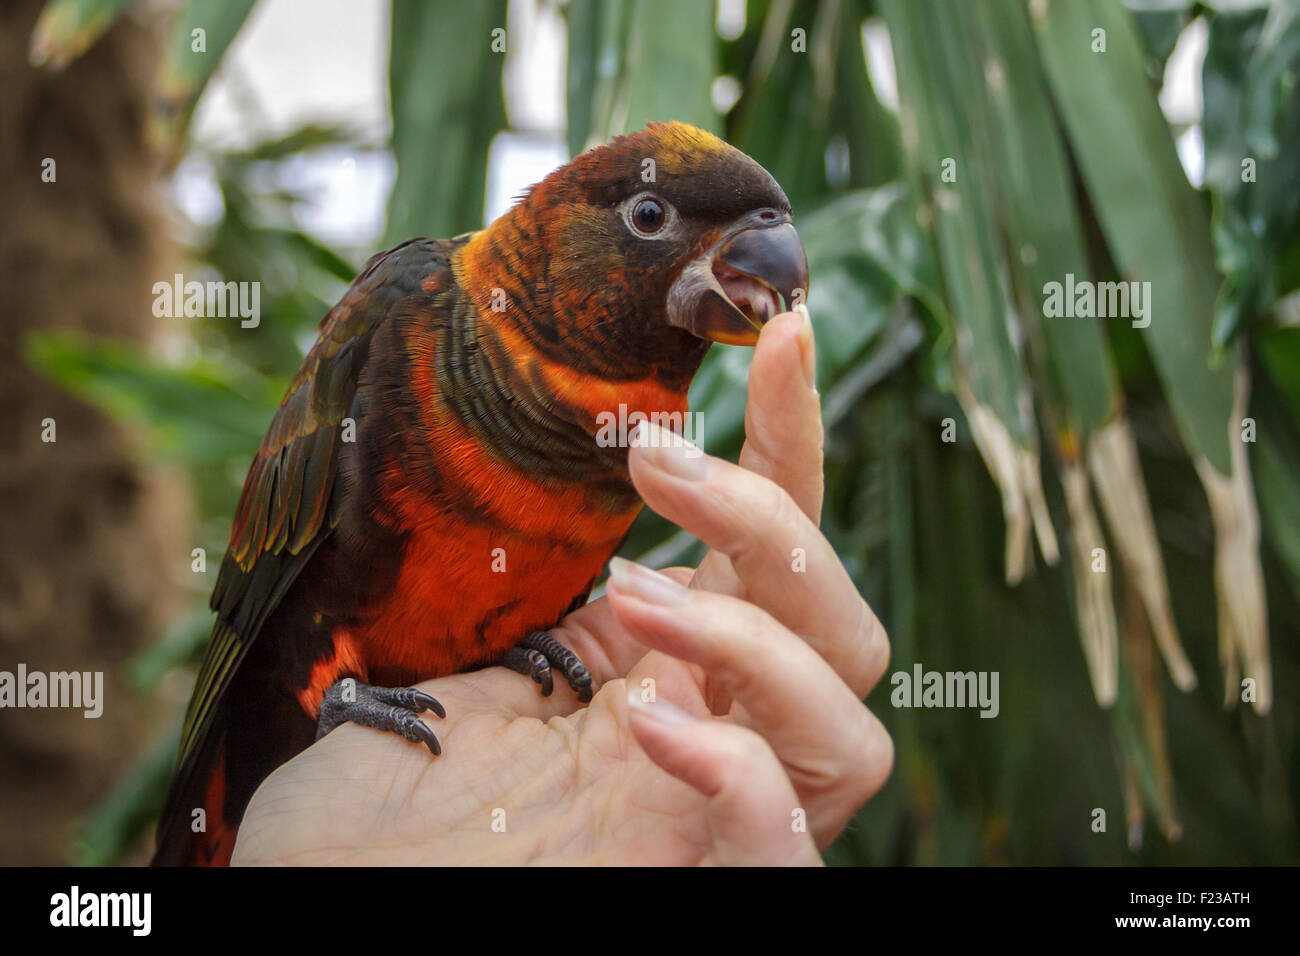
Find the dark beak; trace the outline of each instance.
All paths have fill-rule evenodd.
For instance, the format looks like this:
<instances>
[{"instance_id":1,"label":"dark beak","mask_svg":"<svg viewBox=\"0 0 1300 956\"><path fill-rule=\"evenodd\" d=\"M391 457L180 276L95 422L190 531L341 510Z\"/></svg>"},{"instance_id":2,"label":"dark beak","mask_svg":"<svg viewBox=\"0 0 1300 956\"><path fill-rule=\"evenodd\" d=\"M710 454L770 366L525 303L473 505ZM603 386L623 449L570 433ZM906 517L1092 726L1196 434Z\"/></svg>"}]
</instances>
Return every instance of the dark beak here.
<instances>
[{"instance_id":1,"label":"dark beak","mask_svg":"<svg viewBox=\"0 0 1300 956\"><path fill-rule=\"evenodd\" d=\"M763 325L776 314L806 300L808 284L807 258L788 214L772 209L761 209L738 220L716 244L687 266L669 291L668 322L704 339L728 344L753 345Z\"/></svg>"}]
</instances>

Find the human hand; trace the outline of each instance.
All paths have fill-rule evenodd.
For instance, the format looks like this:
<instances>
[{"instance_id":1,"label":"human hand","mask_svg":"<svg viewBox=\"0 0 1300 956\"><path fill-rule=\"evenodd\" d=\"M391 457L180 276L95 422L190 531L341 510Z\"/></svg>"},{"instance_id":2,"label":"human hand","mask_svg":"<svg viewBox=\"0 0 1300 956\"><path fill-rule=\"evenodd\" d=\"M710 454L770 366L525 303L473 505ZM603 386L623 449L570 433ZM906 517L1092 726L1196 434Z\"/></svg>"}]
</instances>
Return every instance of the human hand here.
<instances>
[{"instance_id":1,"label":"human hand","mask_svg":"<svg viewBox=\"0 0 1300 956\"><path fill-rule=\"evenodd\" d=\"M823 496L820 403L811 376L812 338L803 313L787 313L765 325L751 367L744 446L738 466L663 442L629 450L632 479L647 504L712 547L699 568L657 572L615 559L605 597L582 607L550 632L580 655L601 688L585 708L560 688L547 699L518 674L496 667L419 684L444 704L448 717L437 725L445 753L436 759L397 736L350 724L338 728L274 773L254 795L241 826L233 862L296 864L813 864L857 810L884 783L892 765L892 744L881 723L860 703L887 668L888 646L882 629L817 526Z\"/></svg>"}]
</instances>

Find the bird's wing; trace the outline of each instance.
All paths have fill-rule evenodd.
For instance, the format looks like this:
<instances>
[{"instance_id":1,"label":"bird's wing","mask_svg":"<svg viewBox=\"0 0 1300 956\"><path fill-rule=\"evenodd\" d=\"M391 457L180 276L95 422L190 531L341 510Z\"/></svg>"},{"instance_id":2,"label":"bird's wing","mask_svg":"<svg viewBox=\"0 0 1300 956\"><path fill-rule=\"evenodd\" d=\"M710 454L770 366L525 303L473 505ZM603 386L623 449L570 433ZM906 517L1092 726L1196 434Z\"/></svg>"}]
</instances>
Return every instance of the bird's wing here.
<instances>
[{"instance_id":1,"label":"bird's wing","mask_svg":"<svg viewBox=\"0 0 1300 956\"><path fill-rule=\"evenodd\" d=\"M210 603L218 618L196 681L182 731L179 763L161 823L165 827L176 795L183 793L218 704L260 629L316 550L338 522L341 483L336 482L342 441L342 421L352 414L357 385L375 333L403 299L419 293L426 280L440 272L449 273L448 243L416 238L372 257L341 299L322 321L319 337L290 386L249 469L235 513L230 543Z\"/></svg>"}]
</instances>

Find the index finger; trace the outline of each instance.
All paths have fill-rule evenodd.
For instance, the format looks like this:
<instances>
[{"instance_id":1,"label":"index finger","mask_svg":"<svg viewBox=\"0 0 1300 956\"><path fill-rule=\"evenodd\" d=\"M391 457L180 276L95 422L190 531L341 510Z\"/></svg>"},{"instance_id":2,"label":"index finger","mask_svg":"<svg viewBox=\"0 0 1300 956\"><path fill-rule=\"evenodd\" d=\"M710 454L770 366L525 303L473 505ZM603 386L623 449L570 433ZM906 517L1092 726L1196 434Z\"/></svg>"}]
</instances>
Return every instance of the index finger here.
<instances>
[{"instance_id":1,"label":"index finger","mask_svg":"<svg viewBox=\"0 0 1300 956\"><path fill-rule=\"evenodd\" d=\"M814 524L819 524L823 497L823 433L820 398L815 386L815 340L807 307L801 305L795 311L778 316L767 323L760 335L750 369L745 420L746 439L739 458L740 466L768 478L785 489Z\"/></svg>"},{"instance_id":2,"label":"index finger","mask_svg":"<svg viewBox=\"0 0 1300 956\"><path fill-rule=\"evenodd\" d=\"M810 316L805 305L775 317L762 328L750 368L745 418L745 441L738 461L741 467L767 478L784 488L813 524L819 526L824 489L823 466L824 437L819 393L815 389L815 346ZM710 549L699 566L693 586L725 593L742 594L744 589L726 555Z\"/></svg>"}]
</instances>

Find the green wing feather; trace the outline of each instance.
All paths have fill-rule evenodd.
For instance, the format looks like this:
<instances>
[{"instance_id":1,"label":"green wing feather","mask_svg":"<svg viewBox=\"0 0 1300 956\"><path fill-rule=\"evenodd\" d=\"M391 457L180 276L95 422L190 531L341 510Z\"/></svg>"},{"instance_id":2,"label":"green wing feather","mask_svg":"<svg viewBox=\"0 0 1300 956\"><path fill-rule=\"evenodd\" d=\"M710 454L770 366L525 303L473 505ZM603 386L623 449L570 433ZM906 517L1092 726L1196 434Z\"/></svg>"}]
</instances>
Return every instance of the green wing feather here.
<instances>
[{"instance_id":1,"label":"green wing feather","mask_svg":"<svg viewBox=\"0 0 1300 956\"><path fill-rule=\"evenodd\" d=\"M336 482L342 441L341 422L352 412L359 379L374 333L404 297L419 293L423 278L448 267L447 243L417 238L372 257L340 301L321 322L320 335L288 389L248 472L235 515L230 543L210 602L218 620L199 672L182 731L179 764L161 824L165 827L177 797L185 791L220 700L261 627L338 521L340 484Z\"/></svg>"}]
</instances>

